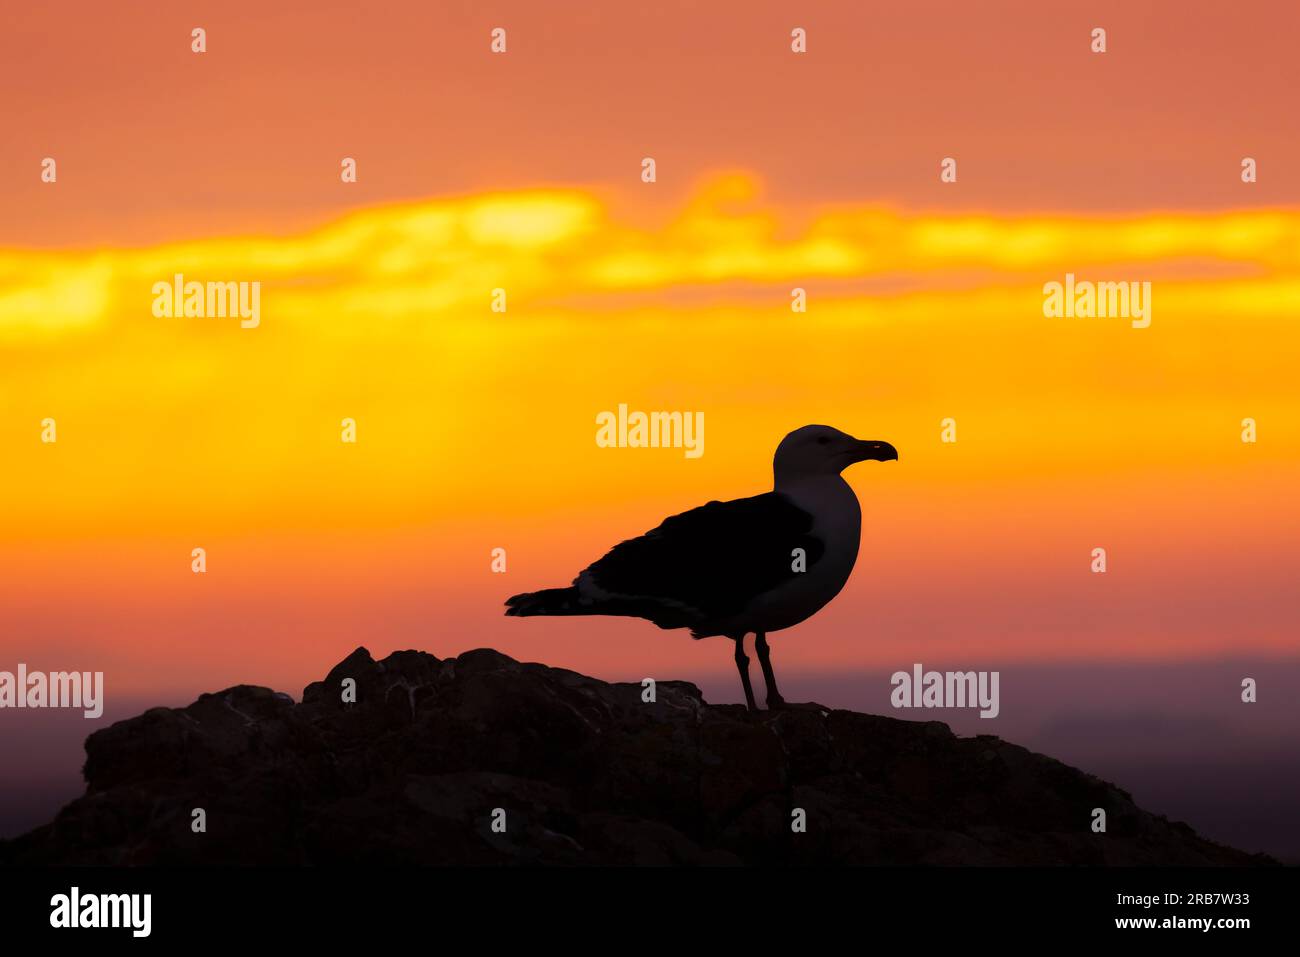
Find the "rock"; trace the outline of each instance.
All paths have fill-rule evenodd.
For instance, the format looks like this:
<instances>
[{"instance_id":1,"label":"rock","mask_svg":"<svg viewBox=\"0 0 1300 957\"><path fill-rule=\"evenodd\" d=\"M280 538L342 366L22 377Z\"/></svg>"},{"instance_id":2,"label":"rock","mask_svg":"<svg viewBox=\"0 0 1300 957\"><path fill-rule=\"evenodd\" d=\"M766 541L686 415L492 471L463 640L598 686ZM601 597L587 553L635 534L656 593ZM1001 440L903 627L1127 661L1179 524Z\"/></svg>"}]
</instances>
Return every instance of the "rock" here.
<instances>
[{"instance_id":1,"label":"rock","mask_svg":"<svg viewBox=\"0 0 1300 957\"><path fill-rule=\"evenodd\" d=\"M749 864L1256 865L1276 862L1206 841L1189 828L1141 810L1116 786L993 737L959 738L939 722L912 722L803 704L752 715L736 705L710 706L689 682L658 682L655 703L643 703L639 684L613 684L480 649L447 660L419 651L398 651L379 662L360 647L294 702L286 695L246 684L201 697L185 709L156 708L92 734L86 742L86 795L65 807L52 822L0 846L0 864L132 864L734 865ZM1108 831L1097 835L1090 828L1093 807L1106 809ZM343 703L342 686L348 677L356 682L356 704ZM196 807L206 811L206 833L190 829ZM806 831L792 831L794 809L803 809Z\"/></svg>"}]
</instances>

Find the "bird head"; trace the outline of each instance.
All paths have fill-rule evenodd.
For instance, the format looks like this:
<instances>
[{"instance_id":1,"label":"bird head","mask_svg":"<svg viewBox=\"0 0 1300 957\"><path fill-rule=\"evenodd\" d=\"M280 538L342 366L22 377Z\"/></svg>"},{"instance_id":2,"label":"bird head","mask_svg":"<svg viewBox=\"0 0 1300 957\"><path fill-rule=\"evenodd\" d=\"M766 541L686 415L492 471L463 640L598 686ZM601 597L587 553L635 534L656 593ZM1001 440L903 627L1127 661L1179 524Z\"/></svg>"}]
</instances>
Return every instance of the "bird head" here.
<instances>
[{"instance_id":1,"label":"bird head","mask_svg":"<svg viewBox=\"0 0 1300 957\"><path fill-rule=\"evenodd\" d=\"M821 425L807 425L788 434L778 446L774 459L774 471L778 483L792 479L831 475L837 475L851 464L867 460L886 461L899 459L896 449L888 442L858 439L832 427Z\"/></svg>"}]
</instances>

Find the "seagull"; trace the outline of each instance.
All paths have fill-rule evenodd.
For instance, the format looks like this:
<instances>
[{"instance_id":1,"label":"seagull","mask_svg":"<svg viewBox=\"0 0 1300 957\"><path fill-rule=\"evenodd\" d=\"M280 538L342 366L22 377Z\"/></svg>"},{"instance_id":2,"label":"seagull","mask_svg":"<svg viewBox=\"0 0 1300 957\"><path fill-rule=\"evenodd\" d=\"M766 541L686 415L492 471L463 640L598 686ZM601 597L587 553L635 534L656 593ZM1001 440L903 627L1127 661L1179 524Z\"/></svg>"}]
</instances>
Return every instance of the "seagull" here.
<instances>
[{"instance_id":1,"label":"seagull","mask_svg":"<svg viewBox=\"0 0 1300 957\"><path fill-rule=\"evenodd\" d=\"M839 473L856 462L898 460L897 450L888 442L859 440L827 425L808 425L791 432L780 442L774 457L774 488L770 492L725 502L716 501L671 517L643 536L623 541L579 574L570 586L519 594L506 599L506 616L626 616L646 619L663 629L688 628L693 639L725 635L735 643L735 659L749 710L756 710L743 637L752 632L766 686L768 709L780 708L784 703L775 682L766 635L804 622L833 599L845 585L854 566L859 548L861 512L855 493Z\"/></svg>"}]
</instances>

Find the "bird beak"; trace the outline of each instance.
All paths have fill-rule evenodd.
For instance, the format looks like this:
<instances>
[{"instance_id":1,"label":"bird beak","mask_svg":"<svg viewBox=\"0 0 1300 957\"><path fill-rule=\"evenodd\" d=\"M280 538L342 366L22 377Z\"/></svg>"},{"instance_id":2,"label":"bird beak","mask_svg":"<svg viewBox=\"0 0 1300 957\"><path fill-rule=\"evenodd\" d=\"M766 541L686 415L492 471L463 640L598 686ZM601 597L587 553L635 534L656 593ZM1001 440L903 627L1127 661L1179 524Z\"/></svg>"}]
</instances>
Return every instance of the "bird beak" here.
<instances>
[{"instance_id":1,"label":"bird beak","mask_svg":"<svg viewBox=\"0 0 1300 957\"><path fill-rule=\"evenodd\" d=\"M881 441L857 441L852 462L858 462L870 460L880 461L898 460L897 450L890 443Z\"/></svg>"}]
</instances>

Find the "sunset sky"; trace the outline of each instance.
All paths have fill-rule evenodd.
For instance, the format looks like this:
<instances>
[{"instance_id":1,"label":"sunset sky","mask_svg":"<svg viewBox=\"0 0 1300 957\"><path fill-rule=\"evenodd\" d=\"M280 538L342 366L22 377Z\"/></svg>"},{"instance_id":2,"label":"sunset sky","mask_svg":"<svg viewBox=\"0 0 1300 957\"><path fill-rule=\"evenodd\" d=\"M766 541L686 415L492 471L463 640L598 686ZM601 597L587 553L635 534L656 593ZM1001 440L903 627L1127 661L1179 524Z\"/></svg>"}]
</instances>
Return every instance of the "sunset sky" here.
<instances>
[{"instance_id":1,"label":"sunset sky","mask_svg":"<svg viewBox=\"0 0 1300 957\"><path fill-rule=\"evenodd\" d=\"M1160 3L668 4L610 9L579 3L389 3L362 18L354 4L98 4L28 5L9 11L0 47L0 430L6 506L0 526L0 667L104 670L111 694L180 696L245 681L298 692L352 648L423 648L447 656L478 645L611 678L698 677L731 671L729 649L633 621L505 620L500 602L513 592L564 583L610 545L692 505L769 489L772 450L787 430L814 421L896 445L901 461L848 472L865 511L862 557L843 595L813 621L774 639L774 659L793 674L876 667L1295 655L1300 468L1300 205L1295 4ZM594 417L618 407L704 412L706 453L597 448ZM1154 321L1044 318L1041 286L1070 272L1082 279L1151 281ZM151 287L179 272L188 279L262 282L262 323L153 317ZM508 28L508 53L488 52L492 27ZM357 158L359 182L340 183L340 158ZM1108 29L1108 53L1089 53L1092 27ZM1089 572L1093 547L1108 549L1108 574ZM789 52L794 26L808 29L808 54ZM943 156L958 159L958 182L939 183ZM192 27L208 30L208 53L189 52ZM208 549L208 573L190 572L193 547ZM790 312L791 288L807 289L808 312ZM340 442L342 418L358 421L357 444ZM644 156L657 159L658 182L640 182ZM1245 156L1258 160L1259 182L1240 181ZM1240 441L1244 417L1258 421L1258 443ZM57 159L57 183L40 182L45 156ZM943 418L956 420L958 442L940 443ZM57 420L58 443L40 442L45 417ZM507 573L490 571L495 547L507 549ZM508 312L489 309L496 287L507 290Z\"/></svg>"}]
</instances>

